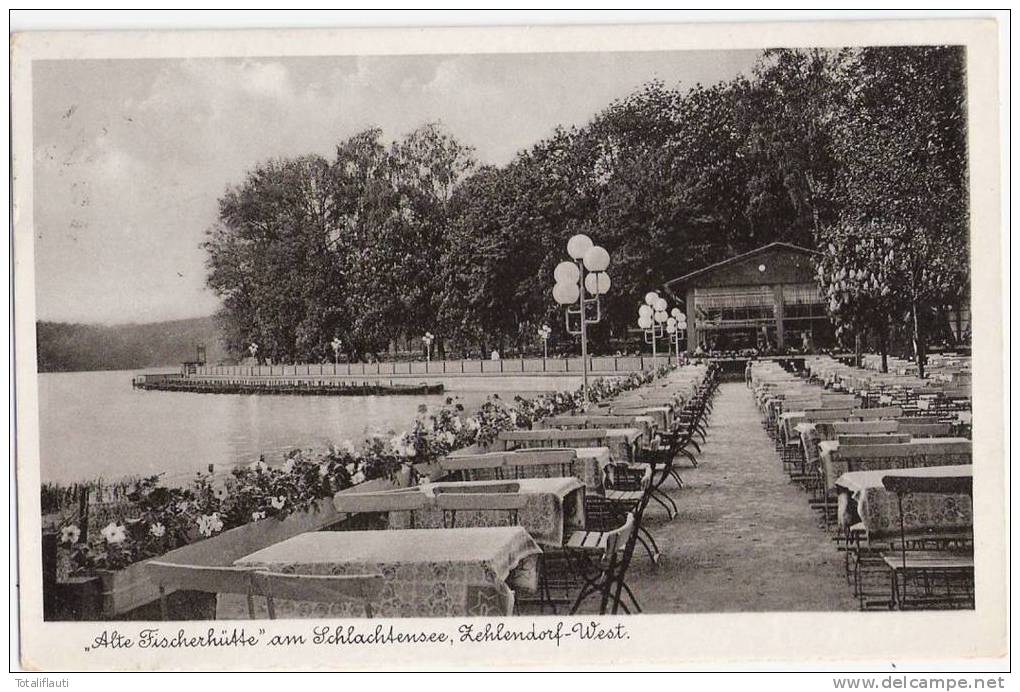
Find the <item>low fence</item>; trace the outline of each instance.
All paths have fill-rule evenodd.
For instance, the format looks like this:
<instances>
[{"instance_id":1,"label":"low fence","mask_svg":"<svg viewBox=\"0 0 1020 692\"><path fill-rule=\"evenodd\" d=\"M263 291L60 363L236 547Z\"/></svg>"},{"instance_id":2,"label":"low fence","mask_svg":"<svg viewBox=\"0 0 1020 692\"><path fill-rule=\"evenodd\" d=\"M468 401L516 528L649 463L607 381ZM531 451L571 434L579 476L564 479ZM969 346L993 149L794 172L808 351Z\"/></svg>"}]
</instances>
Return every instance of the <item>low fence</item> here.
<instances>
[{"instance_id":1,"label":"low fence","mask_svg":"<svg viewBox=\"0 0 1020 692\"><path fill-rule=\"evenodd\" d=\"M360 363L314 364L247 366L201 366L196 369L195 376L220 377L317 377L430 375L544 374L580 374L583 370L583 358L551 359L454 360ZM597 374L626 374L652 369L667 363L666 356L590 357L589 372Z\"/></svg>"}]
</instances>

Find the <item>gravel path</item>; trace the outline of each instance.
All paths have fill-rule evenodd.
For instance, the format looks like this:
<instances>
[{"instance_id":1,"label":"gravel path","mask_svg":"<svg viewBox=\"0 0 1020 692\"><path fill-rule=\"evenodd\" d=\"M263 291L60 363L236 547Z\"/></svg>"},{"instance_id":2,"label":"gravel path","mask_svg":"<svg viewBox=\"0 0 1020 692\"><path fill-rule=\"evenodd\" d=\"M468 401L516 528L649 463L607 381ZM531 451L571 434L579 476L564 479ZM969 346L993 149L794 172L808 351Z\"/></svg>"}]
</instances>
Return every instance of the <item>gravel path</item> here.
<instances>
[{"instance_id":1,"label":"gravel path","mask_svg":"<svg viewBox=\"0 0 1020 692\"><path fill-rule=\"evenodd\" d=\"M662 507L652 502L644 518L663 554L655 568L639 545L627 579L646 613L753 611L817 611L856 610L857 605L844 578L843 557L825 533L818 515L808 507L806 494L785 476L771 440L766 436L750 394L743 382L721 383L698 468L680 468L686 487L681 490L667 482L667 491L680 507L680 514L669 523Z\"/></svg>"}]
</instances>

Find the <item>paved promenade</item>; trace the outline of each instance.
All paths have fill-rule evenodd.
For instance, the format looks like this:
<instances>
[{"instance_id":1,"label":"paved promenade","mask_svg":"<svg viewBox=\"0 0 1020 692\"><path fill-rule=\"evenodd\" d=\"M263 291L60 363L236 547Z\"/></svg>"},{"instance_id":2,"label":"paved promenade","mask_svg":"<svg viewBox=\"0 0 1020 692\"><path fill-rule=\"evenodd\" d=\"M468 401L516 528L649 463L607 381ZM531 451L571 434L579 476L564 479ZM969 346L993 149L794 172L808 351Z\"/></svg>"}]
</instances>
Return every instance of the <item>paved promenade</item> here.
<instances>
[{"instance_id":1,"label":"paved promenade","mask_svg":"<svg viewBox=\"0 0 1020 692\"><path fill-rule=\"evenodd\" d=\"M741 381L721 384L698 468L680 468L686 487L679 490L669 483L667 491L680 507L680 514L669 523L661 507L652 502L644 518L664 554L654 568L639 545L628 580L646 613L749 611L813 611L856 610L857 605L844 578L843 557L825 533L818 515L808 507L806 494L785 476L771 442L762 428L749 392Z\"/></svg>"}]
</instances>

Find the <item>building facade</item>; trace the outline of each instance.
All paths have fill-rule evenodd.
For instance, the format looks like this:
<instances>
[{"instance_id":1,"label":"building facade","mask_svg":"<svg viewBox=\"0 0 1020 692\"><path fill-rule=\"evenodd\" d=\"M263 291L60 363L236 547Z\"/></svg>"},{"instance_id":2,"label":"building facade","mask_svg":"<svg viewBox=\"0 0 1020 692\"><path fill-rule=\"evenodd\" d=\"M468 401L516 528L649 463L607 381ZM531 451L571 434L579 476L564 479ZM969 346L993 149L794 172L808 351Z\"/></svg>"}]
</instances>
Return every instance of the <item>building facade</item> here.
<instances>
[{"instance_id":1,"label":"building facade","mask_svg":"<svg viewBox=\"0 0 1020 692\"><path fill-rule=\"evenodd\" d=\"M815 277L814 251L787 243L776 242L669 281L665 285L666 292L677 302L686 306L688 353L700 350L707 352L757 349L761 352L790 351L810 352L830 345L834 342L833 332Z\"/></svg>"}]
</instances>

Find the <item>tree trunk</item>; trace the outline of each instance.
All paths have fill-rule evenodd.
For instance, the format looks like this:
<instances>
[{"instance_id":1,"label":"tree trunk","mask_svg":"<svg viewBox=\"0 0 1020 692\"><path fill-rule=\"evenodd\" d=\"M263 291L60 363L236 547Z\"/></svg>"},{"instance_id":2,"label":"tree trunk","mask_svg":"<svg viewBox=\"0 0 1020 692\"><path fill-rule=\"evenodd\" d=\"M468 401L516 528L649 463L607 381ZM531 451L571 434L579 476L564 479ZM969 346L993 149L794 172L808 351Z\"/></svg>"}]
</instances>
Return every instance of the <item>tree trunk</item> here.
<instances>
[{"instance_id":1,"label":"tree trunk","mask_svg":"<svg viewBox=\"0 0 1020 692\"><path fill-rule=\"evenodd\" d=\"M880 328L879 335L879 342L881 357L881 373L888 373L888 363L887 359L888 353L888 335L889 328L887 323Z\"/></svg>"},{"instance_id":2,"label":"tree trunk","mask_svg":"<svg viewBox=\"0 0 1020 692\"><path fill-rule=\"evenodd\" d=\"M911 307L913 327L913 341L915 356L919 377L923 379L925 376L924 347L923 336L921 332L921 321L918 312L919 308L919 304L917 296L916 273L911 275Z\"/></svg>"}]
</instances>

